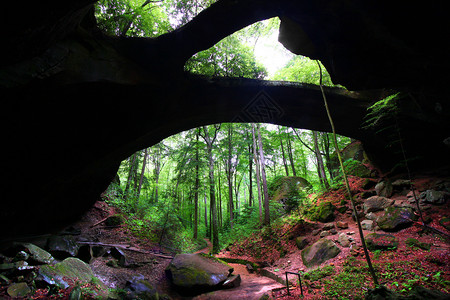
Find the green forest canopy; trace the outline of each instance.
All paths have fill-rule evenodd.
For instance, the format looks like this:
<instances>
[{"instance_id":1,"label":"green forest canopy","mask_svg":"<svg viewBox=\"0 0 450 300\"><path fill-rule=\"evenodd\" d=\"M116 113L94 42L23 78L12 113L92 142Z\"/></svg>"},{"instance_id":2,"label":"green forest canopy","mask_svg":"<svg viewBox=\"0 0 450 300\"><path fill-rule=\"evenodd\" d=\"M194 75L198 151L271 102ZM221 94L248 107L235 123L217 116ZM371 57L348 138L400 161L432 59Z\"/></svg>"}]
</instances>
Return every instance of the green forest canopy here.
<instances>
[{"instance_id":1,"label":"green forest canopy","mask_svg":"<svg viewBox=\"0 0 450 300\"><path fill-rule=\"evenodd\" d=\"M266 124L258 125L226 123L192 129L172 136L152 147L139 151L123 162L114 183L109 190L109 196L114 195L112 201L134 217L133 226L138 229L147 226L149 221L160 226L163 233L168 226L165 239L180 242L175 246L183 248L183 239L203 237L212 237L215 252L230 240L255 229L279 215L281 211L278 203L269 203L267 186L281 176L301 176L311 183L314 191L328 188L333 181L333 152L329 134ZM254 51L259 40L275 32L279 25L279 20L275 18L251 25L225 38L211 48L196 54L186 62L185 71L206 76L242 77L319 84L319 69L316 62L305 57L295 56L284 66L279 66L279 70L269 77L263 61L257 61ZM155 37L175 29L188 21L215 1L171 0L165 1L103 0L96 4L96 17L100 28L107 34L117 36ZM325 72L322 84L332 86L330 76ZM340 147L349 143L349 138L339 137ZM170 234L177 234L177 239L170 239ZM162 242L164 237L151 237ZM305 199L295 199L297 205ZM217 209L212 213L212 205Z\"/></svg>"}]
</instances>

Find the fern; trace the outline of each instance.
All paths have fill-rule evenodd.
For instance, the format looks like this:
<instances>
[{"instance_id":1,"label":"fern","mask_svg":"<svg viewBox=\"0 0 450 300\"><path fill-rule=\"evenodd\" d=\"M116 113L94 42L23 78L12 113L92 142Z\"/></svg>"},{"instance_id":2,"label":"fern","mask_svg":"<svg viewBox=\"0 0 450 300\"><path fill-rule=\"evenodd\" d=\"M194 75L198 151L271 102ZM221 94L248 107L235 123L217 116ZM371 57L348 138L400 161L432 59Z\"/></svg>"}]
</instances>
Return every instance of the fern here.
<instances>
[{"instance_id":1,"label":"fern","mask_svg":"<svg viewBox=\"0 0 450 300\"><path fill-rule=\"evenodd\" d=\"M389 96L383 99L378 101L368 108L368 113L367 113L365 122L363 124L364 129L376 128L380 126L385 121L393 117L395 118L399 111L398 104L398 100L401 98L400 93L396 93ZM394 126L390 125L386 125L388 126L378 129L376 133L380 133L390 129Z\"/></svg>"}]
</instances>

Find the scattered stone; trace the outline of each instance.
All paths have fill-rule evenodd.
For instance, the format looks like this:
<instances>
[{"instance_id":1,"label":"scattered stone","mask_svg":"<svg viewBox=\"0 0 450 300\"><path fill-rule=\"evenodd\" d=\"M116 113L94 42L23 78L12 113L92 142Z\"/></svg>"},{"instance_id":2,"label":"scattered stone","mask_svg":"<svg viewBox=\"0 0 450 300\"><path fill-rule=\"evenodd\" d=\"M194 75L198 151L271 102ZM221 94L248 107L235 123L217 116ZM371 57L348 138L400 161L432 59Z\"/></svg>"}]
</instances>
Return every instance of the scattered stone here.
<instances>
[{"instance_id":1,"label":"scattered stone","mask_svg":"<svg viewBox=\"0 0 450 300\"><path fill-rule=\"evenodd\" d=\"M337 230L335 228L331 228L333 229L329 229L331 230L329 231L331 235L333 235L337 234Z\"/></svg>"},{"instance_id":2,"label":"scattered stone","mask_svg":"<svg viewBox=\"0 0 450 300\"><path fill-rule=\"evenodd\" d=\"M301 250L306 247L309 243L309 242L306 237L297 237L295 240L297 246L299 250Z\"/></svg>"},{"instance_id":3,"label":"scattered stone","mask_svg":"<svg viewBox=\"0 0 450 300\"><path fill-rule=\"evenodd\" d=\"M363 220L361 223L361 225L362 229L372 231L374 229L373 222L374 224L373 220Z\"/></svg>"},{"instance_id":4,"label":"scattered stone","mask_svg":"<svg viewBox=\"0 0 450 300\"><path fill-rule=\"evenodd\" d=\"M392 181L392 186L394 187L401 188L405 187L409 188L411 185L411 181L407 179L398 179L393 182Z\"/></svg>"},{"instance_id":5,"label":"scattered stone","mask_svg":"<svg viewBox=\"0 0 450 300\"><path fill-rule=\"evenodd\" d=\"M45 286L49 285L52 286L56 286L60 288L68 288L70 284L76 281L80 283L89 283L95 277L89 265L80 260L76 258L67 258L61 262L54 265L44 265L40 267L38 276L36 279L36 283L40 282Z\"/></svg>"},{"instance_id":6,"label":"scattered stone","mask_svg":"<svg viewBox=\"0 0 450 300\"><path fill-rule=\"evenodd\" d=\"M14 261L25 261L29 259L30 255L24 251L19 251L14 258Z\"/></svg>"},{"instance_id":7,"label":"scattered stone","mask_svg":"<svg viewBox=\"0 0 450 300\"><path fill-rule=\"evenodd\" d=\"M26 252L30 254L30 258L29 258L33 263L38 264L50 264L55 262L55 260L51 254L37 246L33 244L29 243L23 243L25 244L21 244L25 249Z\"/></svg>"},{"instance_id":8,"label":"scattered stone","mask_svg":"<svg viewBox=\"0 0 450 300\"><path fill-rule=\"evenodd\" d=\"M325 238L322 238L312 245L303 250L301 254L303 262L308 268L313 266L317 266L329 259L333 258L339 254L341 250L338 248L334 242Z\"/></svg>"},{"instance_id":9,"label":"scattered stone","mask_svg":"<svg viewBox=\"0 0 450 300\"><path fill-rule=\"evenodd\" d=\"M345 205L337 207L336 208L336 209L339 213L344 214L348 209L349 208Z\"/></svg>"},{"instance_id":10,"label":"scattered stone","mask_svg":"<svg viewBox=\"0 0 450 300\"><path fill-rule=\"evenodd\" d=\"M92 247L89 245L83 245L79 247L77 256L76 257L80 259L86 263L89 264L92 260L94 256L93 257Z\"/></svg>"},{"instance_id":11,"label":"scattered stone","mask_svg":"<svg viewBox=\"0 0 450 300\"><path fill-rule=\"evenodd\" d=\"M10 283L10 279L4 275L0 273L0 283L3 284L8 284Z\"/></svg>"},{"instance_id":12,"label":"scattered stone","mask_svg":"<svg viewBox=\"0 0 450 300\"><path fill-rule=\"evenodd\" d=\"M393 187L391 183L388 181L380 181L375 187L376 194L379 196L388 198L392 196L393 191Z\"/></svg>"},{"instance_id":13,"label":"scattered stone","mask_svg":"<svg viewBox=\"0 0 450 300\"><path fill-rule=\"evenodd\" d=\"M348 224L347 222L339 221L337 222L336 223L336 227L337 227L341 229L346 229L348 228Z\"/></svg>"},{"instance_id":14,"label":"scattered stone","mask_svg":"<svg viewBox=\"0 0 450 300\"><path fill-rule=\"evenodd\" d=\"M366 244L368 249L372 251L375 250L379 250L396 249L398 246L398 241L396 237L392 235L388 234L384 234L372 233L366 236Z\"/></svg>"},{"instance_id":15,"label":"scattered stone","mask_svg":"<svg viewBox=\"0 0 450 300\"><path fill-rule=\"evenodd\" d=\"M364 212L362 211L357 211L359 219L363 218L364 216ZM352 219L356 221L356 218L354 212L352 212Z\"/></svg>"},{"instance_id":16,"label":"scattered stone","mask_svg":"<svg viewBox=\"0 0 450 300\"><path fill-rule=\"evenodd\" d=\"M47 249L53 256L57 258L62 260L68 257L75 257L78 253L79 247L75 241L72 236L51 236L48 240Z\"/></svg>"},{"instance_id":17,"label":"scattered stone","mask_svg":"<svg viewBox=\"0 0 450 300\"><path fill-rule=\"evenodd\" d=\"M139 275L135 276L130 280L126 282L125 290L127 295L126 299L160 299L160 296L157 290L147 281L145 279L143 275L139 274Z\"/></svg>"},{"instance_id":18,"label":"scattered stone","mask_svg":"<svg viewBox=\"0 0 450 300\"><path fill-rule=\"evenodd\" d=\"M320 234L320 236L321 238L331 235L330 231L326 230L324 232L323 230Z\"/></svg>"},{"instance_id":19,"label":"scattered stone","mask_svg":"<svg viewBox=\"0 0 450 300\"><path fill-rule=\"evenodd\" d=\"M338 243L343 247L349 247L351 242L348 236L344 233L340 233L338 239Z\"/></svg>"},{"instance_id":20,"label":"scattered stone","mask_svg":"<svg viewBox=\"0 0 450 300\"><path fill-rule=\"evenodd\" d=\"M124 252L120 249L116 247L112 247L110 250L109 254L114 258L118 260L120 260L124 258L125 256Z\"/></svg>"},{"instance_id":21,"label":"scattered stone","mask_svg":"<svg viewBox=\"0 0 450 300\"><path fill-rule=\"evenodd\" d=\"M329 230L333 228L334 228L334 224L332 223L326 223L325 225L324 223L323 230Z\"/></svg>"},{"instance_id":22,"label":"scattered stone","mask_svg":"<svg viewBox=\"0 0 450 300\"><path fill-rule=\"evenodd\" d=\"M177 254L165 270L167 278L171 281L174 286L178 288L183 292L191 294L198 294L206 290L217 289L221 288L222 284L226 281L233 271L233 268L224 262L216 258L201 253L199 254Z\"/></svg>"},{"instance_id":23,"label":"scattered stone","mask_svg":"<svg viewBox=\"0 0 450 300\"><path fill-rule=\"evenodd\" d=\"M334 215L333 210L334 212L334 207L331 202L323 202L321 203L320 203L316 213L315 218L316 220L324 223L329 222L334 220Z\"/></svg>"},{"instance_id":24,"label":"scattered stone","mask_svg":"<svg viewBox=\"0 0 450 300\"><path fill-rule=\"evenodd\" d=\"M376 196L377 195L375 190L370 190L372 191L365 191L361 192L360 196L361 196L362 199L366 199L372 196Z\"/></svg>"},{"instance_id":25,"label":"scattered stone","mask_svg":"<svg viewBox=\"0 0 450 300\"><path fill-rule=\"evenodd\" d=\"M365 217L366 219L371 220L375 220L377 218L375 214L371 212L365 215Z\"/></svg>"},{"instance_id":26,"label":"scattered stone","mask_svg":"<svg viewBox=\"0 0 450 300\"><path fill-rule=\"evenodd\" d=\"M441 205L445 203L448 198L449 200L450 196L450 193L445 191L428 190L421 194L421 197L425 203L429 203L437 205Z\"/></svg>"},{"instance_id":27,"label":"scattered stone","mask_svg":"<svg viewBox=\"0 0 450 300\"><path fill-rule=\"evenodd\" d=\"M372 180L368 178L366 178L363 183L362 188L366 190L372 189L376 185L376 181Z\"/></svg>"},{"instance_id":28,"label":"scattered stone","mask_svg":"<svg viewBox=\"0 0 450 300\"><path fill-rule=\"evenodd\" d=\"M223 288L232 288L239 287L241 282L241 278L240 275L232 275L222 284Z\"/></svg>"},{"instance_id":29,"label":"scattered stone","mask_svg":"<svg viewBox=\"0 0 450 300\"><path fill-rule=\"evenodd\" d=\"M95 257L100 257L104 256L107 252L107 249L103 246L99 246L95 245L91 247L92 251L92 256Z\"/></svg>"},{"instance_id":30,"label":"scattered stone","mask_svg":"<svg viewBox=\"0 0 450 300\"><path fill-rule=\"evenodd\" d=\"M353 235L356 233L353 231L349 231L345 233L348 235Z\"/></svg>"},{"instance_id":31,"label":"scattered stone","mask_svg":"<svg viewBox=\"0 0 450 300\"><path fill-rule=\"evenodd\" d=\"M321 231L321 229L315 229L317 230L313 230L311 234L315 236L319 234Z\"/></svg>"},{"instance_id":32,"label":"scattered stone","mask_svg":"<svg viewBox=\"0 0 450 300\"><path fill-rule=\"evenodd\" d=\"M249 273L254 273L255 270L254 269L252 265L250 264L246 264L246 268Z\"/></svg>"},{"instance_id":33,"label":"scattered stone","mask_svg":"<svg viewBox=\"0 0 450 300\"><path fill-rule=\"evenodd\" d=\"M380 211L390 206L394 203L394 200L386 198L387 197L377 196L372 196L364 201L363 207L365 215L366 214L372 212Z\"/></svg>"},{"instance_id":34,"label":"scattered stone","mask_svg":"<svg viewBox=\"0 0 450 300\"><path fill-rule=\"evenodd\" d=\"M385 209L384 214L377 218L377 223L380 228L385 231L395 231L411 226L416 217L411 208L401 207L389 207Z\"/></svg>"},{"instance_id":35,"label":"scattered stone","mask_svg":"<svg viewBox=\"0 0 450 300\"><path fill-rule=\"evenodd\" d=\"M19 283L14 283L9 286L7 290L8 295L14 298L19 297L24 297L31 293L31 290L25 282L21 282Z\"/></svg>"}]
</instances>

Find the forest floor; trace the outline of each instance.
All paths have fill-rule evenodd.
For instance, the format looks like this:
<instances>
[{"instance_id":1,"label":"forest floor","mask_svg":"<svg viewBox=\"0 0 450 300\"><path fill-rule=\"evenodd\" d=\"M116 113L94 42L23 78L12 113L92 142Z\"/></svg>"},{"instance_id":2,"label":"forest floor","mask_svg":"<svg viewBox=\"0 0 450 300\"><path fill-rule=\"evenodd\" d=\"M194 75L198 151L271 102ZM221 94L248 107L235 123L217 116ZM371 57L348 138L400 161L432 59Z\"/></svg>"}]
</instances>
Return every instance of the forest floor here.
<instances>
[{"instance_id":1,"label":"forest floor","mask_svg":"<svg viewBox=\"0 0 450 300\"><path fill-rule=\"evenodd\" d=\"M322 264L319 268L307 268L303 263L300 250L296 247L295 238L299 236L305 236L311 244L320 238L318 234L326 224L297 218L293 216L285 217L282 222L274 222L271 227L262 230L241 241L236 242L220 252L216 257L240 259L261 264L267 272L284 280L286 271L302 273L303 299L362 299L367 290L374 287L363 252L356 224L348 210L344 213L336 213L334 223L340 221L348 224L348 228L342 229L336 227L337 233L325 237L337 243L340 250L338 255ZM285 287L271 278L248 272L244 265L232 264L235 270L234 274L241 274L241 287L200 295L194 298L183 297L173 291L165 275L165 270L174 254L161 252L158 245L135 235L125 222L118 226L112 227L104 226L101 220L121 212L104 202L99 200L74 227L80 230L83 239L91 242L109 245L116 245L125 255L128 267L111 266L110 262L111 258L97 257L90 263L95 275L111 288L120 290L137 275L141 275L153 286L173 299L193 299L197 300L214 299L259 299L265 294L275 299L300 299L300 287L295 275L290 275L288 280L294 284L288 295ZM411 227L395 232L389 232L399 240L398 248L393 250L369 252L380 283L401 294L405 294L415 286L419 285L431 289L450 293L450 243L440 235L429 231L424 231L420 222L415 222ZM450 214L450 201L443 205L435 205L424 211L424 216L432 221L428 225L448 234L449 232L438 221ZM345 197L342 189L324 193L318 201L331 201L338 204ZM426 190L441 178L424 178L416 182L418 190ZM336 241L341 232L353 237L354 241L350 247L343 247ZM430 245L430 251L407 245L408 237ZM355 193L357 200L361 191L360 182L352 180L352 189ZM396 201L404 201L407 197L399 193L390 197ZM197 252L208 253L211 249L211 243L207 241L208 246ZM374 232L364 230L364 235Z\"/></svg>"},{"instance_id":2,"label":"forest floor","mask_svg":"<svg viewBox=\"0 0 450 300\"><path fill-rule=\"evenodd\" d=\"M237 242L218 254L216 257L237 258L265 265L265 269L280 278L285 278L285 272L318 273L318 277L303 279L303 299L359 299L369 289L375 287L369 274L360 241L356 224L348 213L337 214L334 222L340 221L349 224L347 229L337 229L337 233L326 237L338 245L341 251L336 257L327 261L316 271L312 271L303 264L301 253L295 243L295 236L305 236L312 243L320 238L317 233L323 227L324 223L308 221L301 223L288 221L281 225L273 225L270 231L256 233L243 241ZM420 223L416 222L413 226L396 232L390 232L400 241L397 250L383 251L372 251L370 255L380 283L400 293L407 293L415 284L449 293L450 271L450 244L441 236L431 232L424 231ZM171 290L164 271L170 262L169 258L153 253L159 246L132 235L126 224L113 228L92 225L109 215L117 213L114 208L110 207L104 202L98 202L77 226L92 240L106 244L121 244L128 261L138 263L136 268L113 268L107 265L107 258L96 258L91 265L94 272L99 278L111 287L123 287L125 282L138 274L142 274L151 284L174 299L186 299ZM299 299L300 289L296 276L290 274L289 279L295 285L288 296L284 286L269 278L249 273L243 265L233 264L236 274L240 274L242 279L241 287L202 295L193 299L258 299L266 293L274 298L281 299ZM450 213L448 200L446 205L434 206L424 212L426 218L431 218L430 226L447 233L446 229L439 224L439 220ZM322 201L340 202L343 196L343 191L332 191L322 195ZM351 247L342 247L336 242L341 231L355 239ZM431 245L431 250L408 246L405 242L409 237ZM432 179L421 180L422 185L421 189L425 189ZM404 200L405 196L395 195L390 198L398 201ZM210 253L211 245L208 240L208 247L197 252ZM365 235L374 231L363 230Z\"/></svg>"}]
</instances>

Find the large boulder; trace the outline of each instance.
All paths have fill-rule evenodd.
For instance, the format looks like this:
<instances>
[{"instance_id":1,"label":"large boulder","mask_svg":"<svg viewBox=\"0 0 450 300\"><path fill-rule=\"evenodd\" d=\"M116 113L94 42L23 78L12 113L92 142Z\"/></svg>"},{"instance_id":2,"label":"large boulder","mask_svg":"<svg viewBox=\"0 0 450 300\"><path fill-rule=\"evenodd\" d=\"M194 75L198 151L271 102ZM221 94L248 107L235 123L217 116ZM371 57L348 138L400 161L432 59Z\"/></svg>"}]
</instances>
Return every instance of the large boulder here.
<instances>
[{"instance_id":1,"label":"large boulder","mask_svg":"<svg viewBox=\"0 0 450 300\"><path fill-rule=\"evenodd\" d=\"M440 205L445 203L448 198L449 200L450 196L450 193L445 191L428 190L420 194L420 197L422 201L422 202Z\"/></svg>"},{"instance_id":2,"label":"large boulder","mask_svg":"<svg viewBox=\"0 0 450 300\"><path fill-rule=\"evenodd\" d=\"M331 202L322 202L316 207L312 209L311 218L312 220L316 220L324 223L328 222L333 221L335 217L334 214L334 210L335 208Z\"/></svg>"},{"instance_id":3,"label":"large boulder","mask_svg":"<svg viewBox=\"0 0 450 300\"><path fill-rule=\"evenodd\" d=\"M416 218L416 216L411 208L405 207L395 207L391 206L391 207L386 208L384 214L377 218L377 223L380 228L385 231L396 231L410 226Z\"/></svg>"},{"instance_id":4,"label":"large boulder","mask_svg":"<svg viewBox=\"0 0 450 300\"><path fill-rule=\"evenodd\" d=\"M312 245L303 250L301 254L303 262L308 268L310 267L317 266L326 261L338 255L341 251L334 242L325 238L322 238Z\"/></svg>"},{"instance_id":5,"label":"large boulder","mask_svg":"<svg viewBox=\"0 0 450 300\"><path fill-rule=\"evenodd\" d=\"M35 245L30 243L24 243L20 245L23 247L25 252L29 254L29 258L33 264L50 264L55 262L54 258L50 253Z\"/></svg>"},{"instance_id":6,"label":"large boulder","mask_svg":"<svg viewBox=\"0 0 450 300\"><path fill-rule=\"evenodd\" d=\"M378 183L375 187L376 194L379 196L386 197L391 197L393 193L393 187L390 181L386 180L387 181L382 181Z\"/></svg>"},{"instance_id":7,"label":"large boulder","mask_svg":"<svg viewBox=\"0 0 450 300\"><path fill-rule=\"evenodd\" d=\"M364 213L366 214L372 212L380 211L390 206L394 203L394 200L385 197L379 196L372 196L365 200L363 205Z\"/></svg>"},{"instance_id":8,"label":"large boulder","mask_svg":"<svg viewBox=\"0 0 450 300\"><path fill-rule=\"evenodd\" d=\"M37 282L44 286L56 286L59 288L68 288L72 284L76 282L82 284L87 283L91 283L95 276L89 265L80 260L76 258L67 258L59 263L52 265L44 265L40 267Z\"/></svg>"},{"instance_id":9,"label":"large boulder","mask_svg":"<svg viewBox=\"0 0 450 300\"><path fill-rule=\"evenodd\" d=\"M200 253L198 254L177 254L166 269L165 271L168 278L175 287L184 293L193 295L201 293L205 291L223 288L223 284L231 275L234 269L226 263L218 259L204 254Z\"/></svg>"}]
</instances>

